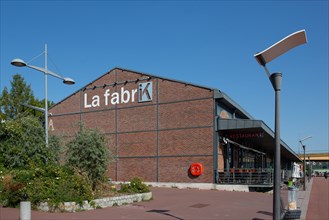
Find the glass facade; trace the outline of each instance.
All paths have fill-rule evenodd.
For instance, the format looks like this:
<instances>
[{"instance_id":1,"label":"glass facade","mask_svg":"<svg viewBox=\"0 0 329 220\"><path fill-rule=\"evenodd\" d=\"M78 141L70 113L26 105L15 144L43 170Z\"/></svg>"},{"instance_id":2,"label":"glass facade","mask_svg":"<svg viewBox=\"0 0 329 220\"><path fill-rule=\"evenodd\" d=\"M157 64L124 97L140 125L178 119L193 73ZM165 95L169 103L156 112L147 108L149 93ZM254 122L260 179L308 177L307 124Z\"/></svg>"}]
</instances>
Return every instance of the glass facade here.
<instances>
[{"instance_id":1,"label":"glass facade","mask_svg":"<svg viewBox=\"0 0 329 220\"><path fill-rule=\"evenodd\" d=\"M271 160L267 158L266 157L265 153L261 153L255 152L249 149L244 149L233 144L231 144L226 147L228 162L226 166L229 166L230 169L260 169L269 168L271 164Z\"/></svg>"}]
</instances>

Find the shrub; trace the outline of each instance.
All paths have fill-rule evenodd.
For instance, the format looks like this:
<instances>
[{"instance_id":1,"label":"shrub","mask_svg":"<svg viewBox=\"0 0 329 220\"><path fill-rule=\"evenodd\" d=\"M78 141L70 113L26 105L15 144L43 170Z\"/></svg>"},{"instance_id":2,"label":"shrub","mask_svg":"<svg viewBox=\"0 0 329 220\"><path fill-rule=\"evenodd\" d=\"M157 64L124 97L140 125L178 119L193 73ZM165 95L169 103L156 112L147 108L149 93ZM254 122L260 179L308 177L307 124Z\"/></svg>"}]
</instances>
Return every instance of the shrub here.
<instances>
[{"instance_id":1,"label":"shrub","mask_svg":"<svg viewBox=\"0 0 329 220\"><path fill-rule=\"evenodd\" d=\"M51 152L53 157L53 161L58 164L60 163L61 159L62 149L63 151L62 143L60 139L60 137L54 135L50 135L48 141L48 146Z\"/></svg>"},{"instance_id":2,"label":"shrub","mask_svg":"<svg viewBox=\"0 0 329 220\"><path fill-rule=\"evenodd\" d=\"M55 161L54 155L51 150L45 146L44 133L44 128L40 123L37 118L31 117L24 117L14 120L9 120L4 123L0 123L0 163L4 167L9 169L13 169L26 168L33 164L43 165L46 163L51 163Z\"/></svg>"},{"instance_id":3,"label":"shrub","mask_svg":"<svg viewBox=\"0 0 329 220\"><path fill-rule=\"evenodd\" d=\"M136 177L129 182L131 183L125 184L120 184L121 186L121 190L120 188L119 192L124 193L143 193L150 192L149 187L145 184L142 181L142 180Z\"/></svg>"},{"instance_id":4,"label":"shrub","mask_svg":"<svg viewBox=\"0 0 329 220\"><path fill-rule=\"evenodd\" d=\"M67 144L66 163L68 166L78 170L82 173L86 173L89 179L92 184L92 188L95 189L98 182L105 180L105 173L107 169L108 165L110 161L110 153L108 148L106 144L105 137L99 131L95 130L87 130L82 127L80 131L76 134L75 138Z\"/></svg>"},{"instance_id":5,"label":"shrub","mask_svg":"<svg viewBox=\"0 0 329 220\"><path fill-rule=\"evenodd\" d=\"M2 183L0 199L2 199L2 203L6 206L15 207L21 200L22 194L21 196L20 191L23 187L23 184L13 180L13 176L10 174L4 174L6 175L2 176Z\"/></svg>"},{"instance_id":6,"label":"shrub","mask_svg":"<svg viewBox=\"0 0 329 220\"><path fill-rule=\"evenodd\" d=\"M48 147L45 146L44 135L44 128L36 118L30 117L25 117L14 120L9 120L4 123L0 123L0 204L11 207L16 207L22 199L23 194L27 193L31 202L34 206L41 202L47 202L56 206L58 204L62 202L75 202L82 203L83 200L92 200L94 194L93 189L96 189L97 184L106 180L105 175L109 161L110 154L106 144L104 136L94 130L86 130L82 128L77 134L75 139L70 142L67 146L67 167L59 165L60 157L62 153L60 139L57 137L50 137Z\"/></svg>"},{"instance_id":7,"label":"shrub","mask_svg":"<svg viewBox=\"0 0 329 220\"><path fill-rule=\"evenodd\" d=\"M27 193L32 204L34 206L41 202L47 202L56 205L62 202L74 201L80 203L84 200L89 200L93 199L92 189L84 177L77 174L67 168L54 165L48 165L42 168L36 167L26 170L22 170L0 171L3 178L0 179L0 191L2 191L0 195L0 202L5 206L16 207L22 199L23 194Z\"/></svg>"}]
</instances>

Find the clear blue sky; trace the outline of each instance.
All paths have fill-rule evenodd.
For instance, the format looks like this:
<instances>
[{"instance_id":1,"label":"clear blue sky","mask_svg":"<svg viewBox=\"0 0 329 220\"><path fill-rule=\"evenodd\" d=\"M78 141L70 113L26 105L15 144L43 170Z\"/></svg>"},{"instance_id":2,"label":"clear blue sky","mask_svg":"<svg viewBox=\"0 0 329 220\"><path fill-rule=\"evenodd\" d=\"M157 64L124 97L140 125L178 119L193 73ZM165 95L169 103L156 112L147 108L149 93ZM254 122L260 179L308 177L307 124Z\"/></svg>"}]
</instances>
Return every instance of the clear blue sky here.
<instances>
[{"instance_id":1,"label":"clear blue sky","mask_svg":"<svg viewBox=\"0 0 329 220\"><path fill-rule=\"evenodd\" d=\"M1 0L1 70L0 74L1 92L5 86L9 86L13 75L19 72L32 87L35 96L44 99L43 74L27 68L18 68L10 65L11 60L18 57L28 61L43 52L45 43L47 43L49 56L48 65L49 69L61 75L73 78L77 83L73 86L66 86L57 79L49 77L49 99L58 102L113 68L121 67L220 89L226 93L256 119L261 119L274 131L274 91L263 69L253 57L254 53L261 51L286 36L298 30L305 29L307 33L308 43L293 49L268 64L270 72L283 72L283 82L281 94L281 138L298 153L299 139L310 135L314 138L305 141L308 151L324 152L328 149L328 1L29 1ZM44 60L42 55L29 64L44 67Z\"/></svg>"}]
</instances>

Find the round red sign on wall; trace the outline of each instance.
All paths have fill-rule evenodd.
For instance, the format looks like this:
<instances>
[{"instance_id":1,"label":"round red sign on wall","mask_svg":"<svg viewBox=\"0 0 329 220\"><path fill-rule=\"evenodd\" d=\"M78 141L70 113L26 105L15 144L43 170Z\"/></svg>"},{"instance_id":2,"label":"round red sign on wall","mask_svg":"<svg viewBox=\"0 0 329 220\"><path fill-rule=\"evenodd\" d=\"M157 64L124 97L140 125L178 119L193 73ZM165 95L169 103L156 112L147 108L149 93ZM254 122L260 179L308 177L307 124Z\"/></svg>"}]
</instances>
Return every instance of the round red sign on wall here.
<instances>
[{"instance_id":1,"label":"round red sign on wall","mask_svg":"<svg viewBox=\"0 0 329 220\"><path fill-rule=\"evenodd\" d=\"M190 169L190 173L194 176L200 176L202 174L203 170L202 164L200 163L193 163L192 165L191 163Z\"/></svg>"}]
</instances>

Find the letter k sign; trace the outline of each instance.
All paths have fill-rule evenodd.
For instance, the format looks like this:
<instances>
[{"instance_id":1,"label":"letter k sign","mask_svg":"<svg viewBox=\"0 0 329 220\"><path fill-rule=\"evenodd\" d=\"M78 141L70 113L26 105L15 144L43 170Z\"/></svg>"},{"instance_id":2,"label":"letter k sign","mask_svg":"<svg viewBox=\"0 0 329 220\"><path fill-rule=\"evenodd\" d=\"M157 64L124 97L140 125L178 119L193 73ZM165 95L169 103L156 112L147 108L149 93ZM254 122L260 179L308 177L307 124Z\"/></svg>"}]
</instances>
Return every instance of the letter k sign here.
<instances>
[{"instance_id":1,"label":"letter k sign","mask_svg":"<svg viewBox=\"0 0 329 220\"><path fill-rule=\"evenodd\" d=\"M151 102L152 100L152 82L148 82L146 83L141 83L139 84L138 95L138 101L141 102Z\"/></svg>"}]
</instances>

